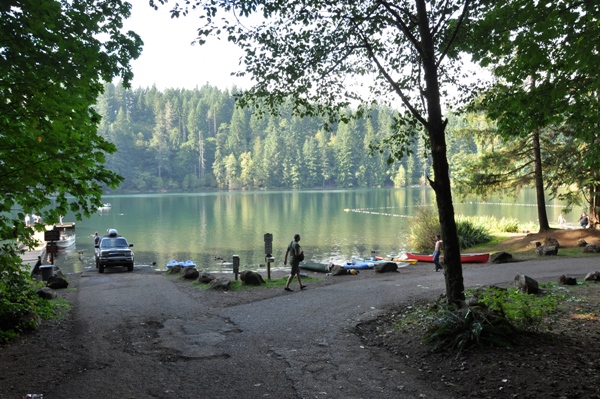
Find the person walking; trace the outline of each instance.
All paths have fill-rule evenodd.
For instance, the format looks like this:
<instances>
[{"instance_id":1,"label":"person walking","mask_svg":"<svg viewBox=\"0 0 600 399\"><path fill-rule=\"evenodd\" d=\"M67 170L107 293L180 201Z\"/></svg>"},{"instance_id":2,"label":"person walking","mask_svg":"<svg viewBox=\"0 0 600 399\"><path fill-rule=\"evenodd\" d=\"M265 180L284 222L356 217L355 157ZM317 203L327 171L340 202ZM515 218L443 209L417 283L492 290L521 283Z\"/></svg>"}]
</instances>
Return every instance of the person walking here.
<instances>
[{"instance_id":1,"label":"person walking","mask_svg":"<svg viewBox=\"0 0 600 399\"><path fill-rule=\"evenodd\" d=\"M284 291L294 291L289 287L295 275L296 276L301 290L306 288L306 286L302 284L301 280L300 275L299 263L304 259L304 254L299 242L301 238L299 234L295 234L294 239L289 245L286 251L284 261L284 265L287 265L288 255L290 256L291 273L287 281Z\"/></svg>"},{"instance_id":2,"label":"person walking","mask_svg":"<svg viewBox=\"0 0 600 399\"><path fill-rule=\"evenodd\" d=\"M435 271L438 272L443 269L443 268L440 263L440 259L441 247L443 242L441 239L440 235L436 235L435 237L436 241L433 256L433 262L435 266Z\"/></svg>"},{"instance_id":3,"label":"person walking","mask_svg":"<svg viewBox=\"0 0 600 399\"><path fill-rule=\"evenodd\" d=\"M96 231L94 235L94 245L97 246L100 244L100 237L98 236L98 232Z\"/></svg>"}]
</instances>

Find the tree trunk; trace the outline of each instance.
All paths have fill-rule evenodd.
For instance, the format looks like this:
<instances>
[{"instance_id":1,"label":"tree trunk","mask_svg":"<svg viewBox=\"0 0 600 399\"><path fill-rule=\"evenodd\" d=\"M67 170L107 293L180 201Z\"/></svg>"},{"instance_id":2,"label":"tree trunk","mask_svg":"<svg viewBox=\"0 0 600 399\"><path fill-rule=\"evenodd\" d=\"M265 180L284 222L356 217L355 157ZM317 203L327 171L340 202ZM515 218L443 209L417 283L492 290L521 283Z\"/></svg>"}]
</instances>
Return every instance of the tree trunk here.
<instances>
[{"instance_id":1,"label":"tree trunk","mask_svg":"<svg viewBox=\"0 0 600 399\"><path fill-rule=\"evenodd\" d=\"M600 221L598 212L600 205L600 187L596 185L590 185L590 204L588 213L589 217L589 224L590 228L597 228Z\"/></svg>"},{"instance_id":2,"label":"tree trunk","mask_svg":"<svg viewBox=\"0 0 600 399\"><path fill-rule=\"evenodd\" d=\"M540 136L539 129L536 129L533 133L534 170L538 216L539 228L539 232L544 232L550 230L546 209L544 188L542 172L541 152L540 145Z\"/></svg>"},{"instance_id":3,"label":"tree trunk","mask_svg":"<svg viewBox=\"0 0 600 399\"><path fill-rule=\"evenodd\" d=\"M443 243L446 290L448 303L458 303L464 300L464 285L460 255L460 247L455 222L445 138L446 121L443 121L440 99L440 93L438 77L438 67L436 63L434 47L425 2L421 0L416 0L419 28L422 40L421 44L424 74L426 86L425 92L427 111L427 120L425 127L429 135L430 140L434 174L434 180L429 181L435 193Z\"/></svg>"}]
</instances>

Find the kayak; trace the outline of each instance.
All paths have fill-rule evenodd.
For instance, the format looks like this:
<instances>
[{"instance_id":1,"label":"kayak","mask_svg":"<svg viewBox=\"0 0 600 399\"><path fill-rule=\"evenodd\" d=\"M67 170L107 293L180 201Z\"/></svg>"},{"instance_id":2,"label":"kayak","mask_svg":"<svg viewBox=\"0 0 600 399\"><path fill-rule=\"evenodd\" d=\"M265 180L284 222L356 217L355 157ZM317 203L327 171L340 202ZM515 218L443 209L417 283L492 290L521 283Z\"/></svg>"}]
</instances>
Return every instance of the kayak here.
<instances>
[{"instance_id":1,"label":"kayak","mask_svg":"<svg viewBox=\"0 0 600 399\"><path fill-rule=\"evenodd\" d=\"M344 263L343 266L346 269L370 269L374 268L375 264L374 262L367 262L354 260L354 261Z\"/></svg>"},{"instance_id":2,"label":"kayak","mask_svg":"<svg viewBox=\"0 0 600 399\"><path fill-rule=\"evenodd\" d=\"M461 254L461 263L487 263L489 259L490 253L472 253L470 254ZM407 252L406 254L407 258L419 261L428 262L433 262L433 254L413 253Z\"/></svg>"},{"instance_id":3,"label":"kayak","mask_svg":"<svg viewBox=\"0 0 600 399\"><path fill-rule=\"evenodd\" d=\"M188 260L184 262L181 262L176 260L172 260L166 264L166 269L171 268L176 266L185 267L196 267L196 265L192 260Z\"/></svg>"},{"instance_id":4,"label":"kayak","mask_svg":"<svg viewBox=\"0 0 600 399\"><path fill-rule=\"evenodd\" d=\"M309 262L300 262L299 267L300 269L317 272L323 272L325 273L330 271L327 268L328 265L323 263Z\"/></svg>"},{"instance_id":5,"label":"kayak","mask_svg":"<svg viewBox=\"0 0 600 399\"><path fill-rule=\"evenodd\" d=\"M390 260L388 259L390 258L379 257L381 256L375 256L375 259L379 261L389 261L398 263L399 262L413 264L417 263L418 260L416 259L411 259L395 257Z\"/></svg>"}]
</instances>

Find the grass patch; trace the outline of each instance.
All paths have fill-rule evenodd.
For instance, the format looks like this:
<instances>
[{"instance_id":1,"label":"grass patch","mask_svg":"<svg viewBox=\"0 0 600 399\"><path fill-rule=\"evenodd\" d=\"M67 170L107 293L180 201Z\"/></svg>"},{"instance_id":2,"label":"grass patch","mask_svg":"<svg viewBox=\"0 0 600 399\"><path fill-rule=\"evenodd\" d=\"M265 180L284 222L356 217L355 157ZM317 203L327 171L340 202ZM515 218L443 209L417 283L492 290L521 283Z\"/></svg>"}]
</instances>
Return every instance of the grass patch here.
<instances>
[{"instance_id":1,"label":"grass patch","mask_svg":"<svg viewBox=\"0 0 600 399\"><path fill-rule=\"evenodd\" d=\"M259 286L243 285L241 280L235 280L233 274L230 278L231 283L229 291L244 291L257 289L274 288L281 288L285 286L289 276L268 279L263 276L265 283ZM211 288L210 284L201 283L196 280L190 280L191 285L199 289L203 289L207 290ZM301 278L304 286L305 283L314 283L322 281L320 279L304 275ZM166 274L165 272L164 276L171 280L183 279L179 274ZM297 280L295 277L291 284L292 288L295 284L297 288Z\"/></svg>"},{"instance_id":2,"label":"grass patch","mask_svg":"<svg viewBox=\"0 0 600 399\"><path fill-rule=\"evenodd\" d=\"M548 330L553 320L566 312L571 314L581 309L581 295L597 297L597 284L587 282L579 283L575 286L564 286L554 282L539 284L544 294L538 295L526 295L511 286L506 288L486 287L465 290L466 298L476 298L475 304L458 307L451 306L439 300L415 305L400 309L394 323L396 330L418 329L423 331L423 341L429 345L431 351L461 351L472 347L490 345L510 346L514 339L518 337L519 332L539 332ZM584 308L582 313L586 315L593 313L594 306ZM569 309L574 304L578 305L573 309Z\"/></svg>"}]
</instances>

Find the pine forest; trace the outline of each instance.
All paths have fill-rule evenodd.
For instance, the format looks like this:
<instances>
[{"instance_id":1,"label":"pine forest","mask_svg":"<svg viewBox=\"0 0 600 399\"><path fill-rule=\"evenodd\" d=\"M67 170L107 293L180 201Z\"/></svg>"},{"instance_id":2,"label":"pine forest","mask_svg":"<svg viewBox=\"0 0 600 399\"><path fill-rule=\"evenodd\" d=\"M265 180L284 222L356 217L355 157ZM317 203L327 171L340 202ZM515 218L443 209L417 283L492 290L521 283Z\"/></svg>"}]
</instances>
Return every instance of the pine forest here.
<instances>
[{"instance_id":1,"label":"pine forest","mask_svg":"<svg viewBox=\"0 0 600 399\"><path fill-rule=\"evenodd\" d=\"M162 92L153 87L126 90L120 84L105 84L105 90L97 102L97 110L102 116L99 133L117 146L118 152L107 156L107 168L125 178L117 192L125 193L167 191L193 192L214 189L295 189L396 187L425 185L430 175L431 160L426 155L425 140L420 132L415 132L409 155L400 161L388 162L390 152L371 150L372 144L379 143L391 134L393 110L386 107L375 108L368 117L332 126L326 130L322 120L292 116L292 109L282 109L279 116L259 116L248 110L235 107L235 88L230 92L206 85L195 89L168 89ZM448 126L448 150L450 163L466 154L477 153L477 145L470 135L452 134L460 130L459 119L451 117Z\"/></svg>"}]
</instances>

